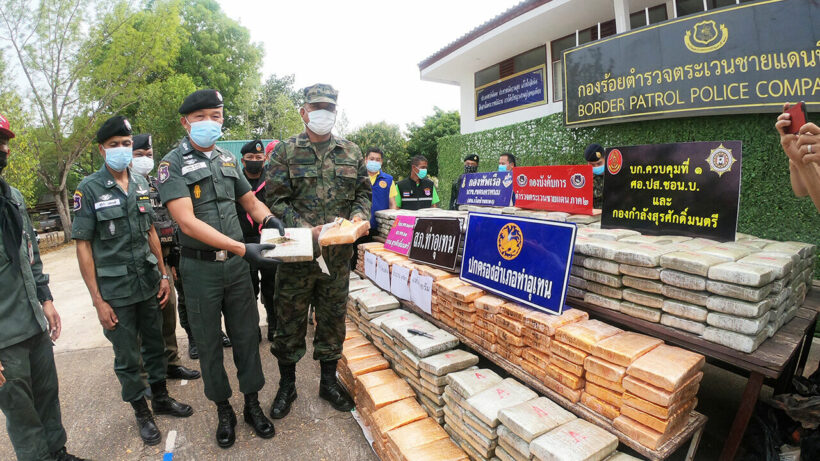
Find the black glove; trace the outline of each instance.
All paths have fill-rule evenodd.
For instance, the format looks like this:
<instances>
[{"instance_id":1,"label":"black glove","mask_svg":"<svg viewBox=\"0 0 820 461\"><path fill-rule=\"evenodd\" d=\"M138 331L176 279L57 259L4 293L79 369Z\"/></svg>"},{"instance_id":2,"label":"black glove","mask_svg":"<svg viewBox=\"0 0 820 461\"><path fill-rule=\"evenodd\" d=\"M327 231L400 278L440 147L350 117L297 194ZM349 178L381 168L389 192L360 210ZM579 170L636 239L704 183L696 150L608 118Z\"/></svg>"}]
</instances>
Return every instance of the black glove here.
<instances>
[{"instance_id":1,"label":"black glove","mask_svg":"<svg viewBox=\"0 0 820 461\"><path fill-rule=\"evenodd\" d=\"M285 232L283 223L277 218L273 215L268 215L264 220L262 224L262 228L279 229L280 236L284 236Z\"/></svg>"},{"instance_id":2,"label":"black glove","mask_svg":"<svg viewBox=\"0 0 820 461\"><path fill-rule=\"evenodd\" d=\"M254 267L265 269L275 269L280 260L273 258L268 258L261 254L265 251L274 249L277 246L273 244L267 244L245 243L245 253L243 257L248 262Z\"/></svg>"}]
</instances>

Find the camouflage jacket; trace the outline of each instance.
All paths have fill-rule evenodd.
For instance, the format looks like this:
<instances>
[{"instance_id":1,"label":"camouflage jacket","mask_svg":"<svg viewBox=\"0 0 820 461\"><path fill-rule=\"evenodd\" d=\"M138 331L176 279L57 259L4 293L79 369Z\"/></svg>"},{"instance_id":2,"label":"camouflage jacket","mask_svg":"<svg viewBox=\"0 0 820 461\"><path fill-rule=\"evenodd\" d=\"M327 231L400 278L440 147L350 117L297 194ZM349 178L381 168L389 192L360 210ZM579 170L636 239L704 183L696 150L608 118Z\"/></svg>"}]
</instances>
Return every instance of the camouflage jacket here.
<instances>
[{"instance_id":1,"label":"camouflage jacket","mask_svg":"<svg viewBox=\"0 0 820 461\"><path fill-rule=\"evenodd\" d=\"M593 208L597 209L601 209L603 205L603 197L604 175L593 175Z\"/></svg>"},{"instance_id":2,"label":"camouflage jacket","mask_svg":"<svg viewBox=\"0 0 820 461\"><path fill-rule=\"evenodd\" d=\"M367 221L370 216L372 190L361 151L354 143L331 135L328 146L320 153L304 132L278 144L266 168L266 203L274 214L283 221L286 227L312 227L328 223L338 216L349 219L357 215Z\"/></svg>"}]
</instances>

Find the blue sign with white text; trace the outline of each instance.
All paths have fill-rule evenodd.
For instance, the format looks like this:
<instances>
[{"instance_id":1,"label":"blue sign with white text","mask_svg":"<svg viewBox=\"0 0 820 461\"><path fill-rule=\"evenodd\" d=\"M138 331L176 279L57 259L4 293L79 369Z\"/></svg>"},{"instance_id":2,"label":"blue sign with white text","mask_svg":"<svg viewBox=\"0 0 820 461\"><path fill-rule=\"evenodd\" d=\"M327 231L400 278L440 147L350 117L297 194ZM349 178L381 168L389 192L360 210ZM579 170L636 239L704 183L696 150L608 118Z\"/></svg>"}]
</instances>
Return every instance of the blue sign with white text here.
<instances>
[{"instance_id":1,"label":"blue sign with white text","mask_svg":"<svg viewBox=\"0 0 820 461\"><path fill-rule=\"evenodd\" d=\"M485 118L546 103L546 89L545 80L546 68L543 64L475 88L476 120Z\"/></svg>"},{"instance_id":2,"label":"blue sign with white text","mask_svg":"<svg viewBox=\"0 0 820 461\"><path fill-rule=\"evenodd\" d=\"M560 315L563 309L572 260L577 229L574 224L519 217L478 213L469 213L460 278L493 293L545 312Z\"/></svg>"},{"instance_id":3,"label":"blue sign with white text","mask_svg":"<svg viewBox=\"0 0 820 461\"><path fill-rule=\"evenodd\" d=\"M473 205L503 207L510 206L513 189L513 176L512 172L489 172L483 173L462 174L457 203L460 205Z\"/></svg>"}]
</instances>

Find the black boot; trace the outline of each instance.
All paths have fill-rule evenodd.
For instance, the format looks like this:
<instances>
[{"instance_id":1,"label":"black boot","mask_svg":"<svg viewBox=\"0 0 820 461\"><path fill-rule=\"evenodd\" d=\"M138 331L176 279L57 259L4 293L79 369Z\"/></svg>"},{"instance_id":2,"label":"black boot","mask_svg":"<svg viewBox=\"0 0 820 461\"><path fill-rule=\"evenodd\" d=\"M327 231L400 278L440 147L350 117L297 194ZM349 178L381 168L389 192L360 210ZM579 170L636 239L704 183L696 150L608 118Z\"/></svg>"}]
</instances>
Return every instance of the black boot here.
<instances>
[{"instance_id":1,"label":"black boot","mask_svg":"<svg viewBox=\"0 0 820 461\"><path fill-rule=\"evenodd\" d=\"M151 384L152 392L154 396L152 400L152 406L154 414L159 415L171 415L177 417L188 417L192 415L193 411L192 407L186 404L178 402L169 396L166 385L166 380Z\"/></svg>"},{"instance_id":2,"label":"black boot","mask_svg":"<svg viewBox=\"0 0 820 461\"><path fill-rule=\"evenodd\" d=\"M193 380L201 378L201 373L199 371L191 369L181 365L168 365L166 374L168 379L189 380Z\"/></svg>"},{"instance_id":3,"label":"black boot","mask_svg":"<svg viewBox=\"0 0 820 461\"><path fill-rule=\"evenodd\" d=\"M279 363L280 379L279 388L272 404L271 411L271 417L274 419L280 419L286 416L291 409L292 403L297 399L295 370L296 364L285 364Z\"/></svg>"},{"instance_id":4,"label":"black boot","mask_svg":"<svg viewBox=\"0 0 820 461\"><path fill-rule=\"evenodd\" d=\"M135 415L139 431L140 436L145 444L150 445L156 445L160 443L162 438L161 433L156 425L152 414L145 399L141 397L139 400L130 402L135 411Z\"/></svg>"},{"instance_id":5,"label":"black boot","mask_svg":"<svg viewBox=\"0 0 820 461\"><path fill-rule=\"evenodd\" d=\"M275 325L271 327L270 323L269 323L267 331L267 338L269 342L273 342L274 339Z\"/></svg>"},{"instance_id":6,"label":"black boot","mask_svg":"<svg viewBox=\"0 0 820 461\"><path fill-rule=\"evenodd\" d=\"M244 418L246 423L253 427L254 430L259 437L266 439L272 438L275 434L275 429L272 423L264 414L259 402L257 393L252 393L248 394L245 394L245 399Z\"/></svg>"},{"instance_id":7,"label":"black boot","mask_svg":"<svg viewBox=\"0 0 820 461\"><path fill-rule=\"evenodd\" d=\"M51 454L52 458L53 458L57 461L87 461L82 458L73 455L68 453L67 452L65 446L58 451Z\"/></svg>"},{"instance_id":8,"label":"black boot","mask_svg":"<svg viewBox=\"0 0 820 461\"><path fill-rule=\"evenodd\" d=\"M336 377L336 370L337 360L325 361L320 362L321 366L320 397L328 401L337 411L348 412L352 410L355 406L354 402L349 395L338 383Z\"/></svg>"},{"instance_id":9,"label":"black boot","mask_svg":"<svg viewBox=\"0 0 820 461\"><path fill-rule=\"evenodd\" d=\"M199 358L198 348L193 336L189 330L186 330L187 335L189 342L189 347L188 354L190 359L195 360Z\"/></svg>"},{"instance_id":10,"label":"black boot","mask_svg":"<svg viewBox=\"0 0 820 461\"><path fill-rule=\"evenodd\" d=\"M236 417L233 408L227 400L222 402L217 402L218 424L216 432L216 438L218 445L222 448L227 448L232 446L235 441L235 435Z\"/></svg>"},{"instance_id":11,"label":"black boot","mask_svg":"<svg viewBox=\"0 0 820 461\"><path fill-rule=\"evenodd\" d=\"M221 338L222 344L224 348L228 348L232 347L232 343L228 336L223 332L221 332Z\"/></svg>"}]
</instances>

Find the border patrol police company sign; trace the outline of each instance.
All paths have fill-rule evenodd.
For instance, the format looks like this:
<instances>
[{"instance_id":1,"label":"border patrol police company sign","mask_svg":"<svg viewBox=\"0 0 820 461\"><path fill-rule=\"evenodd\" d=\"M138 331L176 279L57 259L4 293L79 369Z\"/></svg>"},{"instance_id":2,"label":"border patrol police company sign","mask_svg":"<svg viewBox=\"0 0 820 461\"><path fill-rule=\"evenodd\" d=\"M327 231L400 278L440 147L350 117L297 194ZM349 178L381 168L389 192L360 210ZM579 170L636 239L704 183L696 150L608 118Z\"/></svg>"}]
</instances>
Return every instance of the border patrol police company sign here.
<instances>
[{"instance_id":1,"label":"border patrol police company sign","mask_svg":"<svg viewBox=\"0 0 820 461\"><path fill-rule=\"evenodd\" d=\"M806 101L809 111L820 109L820 2L813 0L769 0L723 8L646 27L567 50L564 54L564 111L566 126L596 125L638 120L703 115L772 112L779 112L785 102Z\"/></svg>"},{"instance_id":2,"label":"border patrol police company sign","mask_svg":"<svg viewBox=\"0 0 820 461\"><path fill-rule=\"evenodd\" d=\"M649 235L680 235L726 241L735 241L739 206L742 159L742 143L738 141L723 141L647 145L612 148L608 150L604 183L604 198L601 227L634 229Z\"/></svg>"},{"instance_id":3,"label":"border patrol police company sign","mask_svg":"<svg viewBox=\"0 0 820 461\"><path fill-rule=\"evenodd\" d=\"M496 294L512 299L539 310L558 315L562 313L570 271L577 229L574 224L491 214L469 213L466 238L460 278Z\"/></svg>"},{"instance_id":4,"label":"border patrol police company sign","mask_svg":"<svg viewBox=\"0 0 820 461\"><path fill-rule=\"evenodd\" d=\"M546 103L546 91L545 78L546 68L543 64L481 86L475 89L475 112L477 120Z\"/></svg>"},{"instance_id":5,"label":"border patrol police company sign","mask_svg":"<svg viewBox=\"0 0 820 461\"><path fill-rule=\"evenodd\" d=\"M511 202L513 189L513 172L489 172L485 173L462 174L457 203L460 205L476 205L502 207L509 206Z\"/></svg>"}]
</instances>

